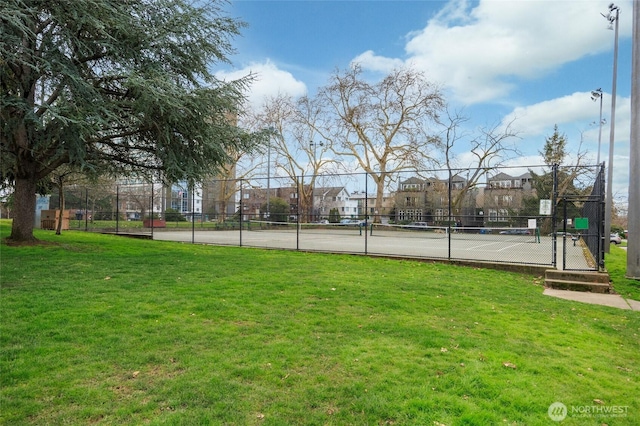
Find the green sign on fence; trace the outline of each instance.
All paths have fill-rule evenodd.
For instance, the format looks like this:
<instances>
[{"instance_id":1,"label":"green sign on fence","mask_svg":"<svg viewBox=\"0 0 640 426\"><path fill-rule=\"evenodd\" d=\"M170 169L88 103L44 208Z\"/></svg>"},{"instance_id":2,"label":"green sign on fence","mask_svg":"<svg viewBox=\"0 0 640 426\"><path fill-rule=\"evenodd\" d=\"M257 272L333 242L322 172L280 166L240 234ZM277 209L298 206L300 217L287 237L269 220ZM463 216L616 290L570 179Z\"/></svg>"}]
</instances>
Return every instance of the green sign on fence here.
<instances>
[{"instance_id":1,"label":"green sign on fence","mask_svg":"<svg viewBox=\"0 0 640 426\"><path fill-rule=\"evenodd\" d=\"M575 218L575 229L589 229L588 218Z\"/></svg>"}]
</instances>

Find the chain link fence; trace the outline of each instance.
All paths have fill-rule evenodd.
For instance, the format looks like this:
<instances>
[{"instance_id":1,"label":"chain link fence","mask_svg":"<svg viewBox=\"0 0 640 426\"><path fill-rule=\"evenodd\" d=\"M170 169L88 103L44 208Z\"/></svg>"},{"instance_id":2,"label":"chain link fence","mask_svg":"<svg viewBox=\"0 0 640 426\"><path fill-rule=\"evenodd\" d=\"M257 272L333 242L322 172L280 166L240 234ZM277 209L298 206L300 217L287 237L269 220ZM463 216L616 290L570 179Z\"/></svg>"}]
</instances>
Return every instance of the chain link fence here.
<instances>
[{"instance_id":1,"label":"chain link fence","mask_svg":"<svg viewBox=\"0 0 640 426\"><path fill-rule=\"evenodd\" d=\"M287 177L277 176L227 180L211 179L196 185L176 184L168 186L150 182L132 181L82 187L69 187L65 192L65 208L70 210L69 229L144 235L159 239L200 243L311 251L356 253L371 255L511 263L555 267L560 250L564 264L570 259L569 268L591 270L602 267L597 254L589 259L585 252L592 253L592 233L576 230L576 218L582 218L584 203L570 201L571 197L597 196L602 190L596 167L548 169L545 165L513 168L404 171L388 175L380 185L367 173L333 174ZM598 218L590 216L589 222L598 229ZM568 239L575 234L580 234L579 240ZM559 236L563 244L556 244Z\"/></svg>"}]
</instances>

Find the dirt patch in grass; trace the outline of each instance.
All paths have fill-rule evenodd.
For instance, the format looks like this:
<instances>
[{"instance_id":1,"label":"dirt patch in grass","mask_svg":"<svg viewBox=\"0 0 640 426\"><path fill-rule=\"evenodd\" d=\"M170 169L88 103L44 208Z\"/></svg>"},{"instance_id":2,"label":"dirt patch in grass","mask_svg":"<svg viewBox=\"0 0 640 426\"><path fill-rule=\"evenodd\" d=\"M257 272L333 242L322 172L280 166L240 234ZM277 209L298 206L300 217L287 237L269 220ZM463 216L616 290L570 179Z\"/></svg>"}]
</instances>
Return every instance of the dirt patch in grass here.
<instances>
[{"instance_id":1,"label":"dirt patch in grass","mask_svg":"<svg viewBox=\"0 0 640 426\"><path fill-rule=\"evenodd\" d=\"M8 237L2 239L2 244L12 247L25 247L44 246L42 247L58 246L59 244L58 242L46 241L36 239L25 241L16 241Z\"/></svg>"}]
</instances>

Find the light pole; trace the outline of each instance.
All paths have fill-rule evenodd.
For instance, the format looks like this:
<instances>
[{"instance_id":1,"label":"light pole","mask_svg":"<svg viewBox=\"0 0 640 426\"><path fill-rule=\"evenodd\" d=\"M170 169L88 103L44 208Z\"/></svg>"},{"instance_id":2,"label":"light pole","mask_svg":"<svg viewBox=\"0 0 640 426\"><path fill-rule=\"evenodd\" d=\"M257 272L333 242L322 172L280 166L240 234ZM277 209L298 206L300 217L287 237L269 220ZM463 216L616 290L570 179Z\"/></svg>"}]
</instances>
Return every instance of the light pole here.
<instances>
[{"instance_id":1,"label":"light pole","mask_svg":"<svg viewBox=\"0 0 640 426\"><path fill-rule=\"evenodd\" d=\"M266 212L266 218L270 218L270 170L271 162L270 158L271 156L271 134L269 137L268 143L268 147L267 170L267 181ZM272 131L275 132L275 129L271 128Z\"/></svg>"},{"instance_id":2,"label":"light pole","mask_svg":"<svg viewBox=\"0 0 640 426\"><path fill-rule=\"evenodd\" d=\"M640 5L638 1L633 1L632 57L631 122L629 174L628 219L628 230L627 267L626 276L633 279L640 280L640 187L638 183L640 179L640 145Z\"/></svg>"},{"instance_id":3,"label":"light pole","mask_svg":"<svg viewBox=\"0 0 640 426\"><path fill-rule=\"evenodd\" d=\"M600 163L601 141L603 120L602 116L603 98L603 93L601 87L591 92L591 99L596 102L599 98L600 103L599 116L599 127L598 142L597 163L595 164L599 165Z\"/></svg>"},{"instance_id":4,"label":"light pole","mask_svg":"<svg viewBox=\"0 0 640 426\"><path fill-rule=\"evenodd\" d=\"M607 191L605 209L605 236L610 234L612 214L612 187L613 165L615 130L616 89L617 85L617 69L618 47L619 8L619 7L612 3L609 6L609 13L605 17L609 22L609 29L614 28L614 47L613 70L613 74L611 98L611 114L608 168L607 179ZM610 238L605 238L604 242L605 252L610 253Z\"/></svg>"},{"instance_id":5,"label":"light pole","mask_svg":"<svg viewBox=\"0 0 640 426\"><path fill-rule=\"evenodd\" d=\"M271 191L271 136L275 135L277 131L276 131L275 127L269 127L269 142L267 146L267 213L265 218L271 218L271 205L270 201Z\"/></svg>"},{"instance_id":6,"label":"light pole","mask_svg":"<svg viewBox=\"0 0 640 426\"><path fill-rule=\"evenodd\" d=\"M318 216L316 213L314 203L314 189L315 191L314 185L317 174L319 171L320 164L316 161L317 151L317 146L324 147L324 142L318 142L310 141L310 147L313 148L313 175L312 179L311 198L311 209L313 216ZM316 220L320 218L316 218ZM321 155L322 157L322 152Z\"/></svg>"},{"instance_id":7,"label":"light pole","mask_svg":"<svg viewBox=\"0 0 640 426\"><path fill-rule=\"evenodd\" d=\"M317 146L323 147L325 143L321 142L316 143L312 141L311 140L310 145L313 149L314 170L315 173L316 165Z\"/></svg>"}]
</instances>

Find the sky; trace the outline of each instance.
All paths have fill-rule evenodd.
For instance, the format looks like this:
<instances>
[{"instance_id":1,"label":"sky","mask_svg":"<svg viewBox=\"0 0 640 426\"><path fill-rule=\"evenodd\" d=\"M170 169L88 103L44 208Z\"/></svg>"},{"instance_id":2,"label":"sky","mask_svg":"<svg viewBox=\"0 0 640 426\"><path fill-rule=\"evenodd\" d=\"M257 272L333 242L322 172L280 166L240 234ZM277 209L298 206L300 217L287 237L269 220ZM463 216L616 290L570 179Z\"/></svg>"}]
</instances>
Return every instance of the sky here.
<instances>
[{"instance_id":1,"label":"sky","mask_svg":"<svg viewBox=\"0 0 640 426\"><path fill-rule=\"evenodd\" d=\"M513 120L520 137L518 147L523 155L512 161L512 165L543 165L539 152L556 125L568 140L568 150L575 153L581 141L593 164L597 163L600 102L591 100L591 91L601 88L603 93L602 113L603 119L600 159L608 165L615 31L608 28L609 0L449 0L350 0L236 0L229 3L225 9L229 15L249 24L233 42L236 53L230 57L231 63L214 71L222 79L235 79L253 72L257 77L248 94L250 107L259 108L267 97L285 94L294 96L311 95L328 82L330 75L357 62L368 75L382 77L397 67L408 66L424 72L429 80L442 88L445 100L452 110L462 110L473 126L492 126ZM615 2L619 9L619 40L612 189L616 203L626 204L629 180L632 0Z\"/></svg>"}]
</instances>

